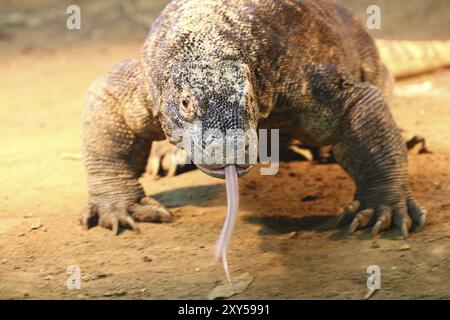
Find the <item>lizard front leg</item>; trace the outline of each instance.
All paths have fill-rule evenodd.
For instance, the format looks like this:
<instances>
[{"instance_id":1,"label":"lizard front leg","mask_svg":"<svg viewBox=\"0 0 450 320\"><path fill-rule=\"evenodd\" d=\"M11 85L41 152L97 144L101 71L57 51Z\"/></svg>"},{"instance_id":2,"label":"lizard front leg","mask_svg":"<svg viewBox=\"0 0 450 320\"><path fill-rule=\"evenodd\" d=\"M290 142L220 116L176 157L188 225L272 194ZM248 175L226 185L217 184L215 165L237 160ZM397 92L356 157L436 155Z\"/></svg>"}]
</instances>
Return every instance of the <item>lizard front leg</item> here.
<instances>
[{"instance_id":1,"label":"lizard front leg","mask_svg":"<svg viewBox=\"0 0 450 320\"><path fill-rule=\"evenodd\" d=\"M377 88L367 84L355 84L342 95L342 107L343 113L339 140L334 144L333 151L335 158L350 175L356 183L356 190L355 199L345 210L340 219L341 224L350 223L350 233L359 228L373 226L372 232L373 236L392 225L399 229L406 238L410 229L414 226L416 230L421 229L425 223L426 212L413 197L407 170L407 151L399 129L395 123L383 96Z\"/></svg>"},{"instance_id":2,"label":"lizard front leg","mask_svg":"<svg viewBox=\"0 0 450 320\"><path fill-rule=\"evenodd\" d=\"M144 172L150 150L151 141L164 138L159 123L151 115L139 61L129 60L118 65L105 77L96 81L89 90L86 100L83 123L83 152L88 179L89 197L89 203L81 215L82 224L89 227L97 223L106 228L110 228L117 234L120 227L126 227L138 230L135 221L172 221L172 214L155 200L146 197L143 189L138 180Z\"/></svg>"}]
</instances>

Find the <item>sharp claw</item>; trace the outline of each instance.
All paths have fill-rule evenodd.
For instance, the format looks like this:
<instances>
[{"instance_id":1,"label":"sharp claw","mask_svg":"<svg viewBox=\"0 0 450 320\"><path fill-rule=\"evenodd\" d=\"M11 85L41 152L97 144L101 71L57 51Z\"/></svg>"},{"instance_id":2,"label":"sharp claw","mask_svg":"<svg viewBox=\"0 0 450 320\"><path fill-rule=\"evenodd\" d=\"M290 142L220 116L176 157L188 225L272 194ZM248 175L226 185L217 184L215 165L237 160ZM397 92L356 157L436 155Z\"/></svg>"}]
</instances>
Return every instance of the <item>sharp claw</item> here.
<instances>
[{"instance_id":1,"label":"sharp claw","mask_svg":"<svg viewBox=\"0 0 450 320\"><path fill-rule=\"evenodd\" d=\"M373 228L371 233L372 237L374 237L381 233L383 230L389 227L391 219L391 210L385 207L381 208L378 212L378 218L374 227Z\"/></svg>"},{"instance_id":2,"label":"sharp claw","mask_svg":"<svg viewBox=\"0 0 450 320\"><path fill-rule=\"evenodd\" d=\"M158 202L155 200L151 198L147 197L143 197L140 201L140 204L145 205L158 205Z\"/></svg>"},{"instance_id":3,"label":"sharp claw","mask_svg":"<svg viewBox=\"0 0 450 320\"><path fill-rule=\"evenodd\" d=\"M87 224L88 219L84 216L82 216L81 218L80 216L79 223L87 230L88 228L88 222Z\"/></svg>"},{"instance_id":4,"label":"sharp claw","mask_svg":"<svg viewBox=\"0 0 450 320\"><path fill-rule=\"evenodd\" d=\"M401 208L394 211L393 223L401 233L403 238L406 240L408 238L409 232L410 227L411 229L412 221L408 213L408 209L406 208Z\"/></svg>"},{"instance_id":5,"label":"sharp claw","mask_svg":"<svg viewBox=\"0 0 450 320\"><path fill-rule=\"evenodd\" d=\"M349 210L345 209L344 213L341 214L338 218L336 222L336 226L341 227L339 226L343 226L349 223L352 219L351 218L351 214L347 211Z\"/></svg>"},{"instance_id":6,"label":"sharp claw","mask_svg":"<svg viewBox=\"0 0 450 320\"><path fill-rule=\"evenodd\" d=\"M416 229L417 231L421 231L424 227L426 222L426 214L422 214L419 218L418 225Z\"/></svg>"},{"instance_id":7,"label":"sharp claw","mask_svg":"<svg viewBox=\"0 0 450 320\"><path fill-rule=\"evenodd\" d=\"M359 201L356 200L354 201L348 205L346 209L347 209L349 214L356 213L357 210L359 209L360 205Z\"/></svg>"},{"instance_id":8,"label":"sharp claw","mask_svg":"<svg viewBox=\"0 0 450 320\"><path fill-rule=\"evenodd\" d=\"M372 219L374 211L370 208L361 211L356 215L350 227L350 233L352 233L359 228L363 228L367 227Z\"/></svg>"},{"instance_id":9,"label":"sharp claw","mask_svg":"<svg viewBox=\"0 0 450 320\"><path fill-rule=\"evenodd\" d=\"M341 226L345 224L351 224L348 228L348 234L353 234L356 230L365 228L374 223L374 225L371 231L371 236L374 237L385 230L393 226L399 230L405 240L408 239L411 229L415 232L422 230L426 222L426 210L424 209L418 204L411 200L406 204L400 204L400 206L392 207L384 205L378 205L373 208L361 208L359 203L355 201L346 207L342 214L336 218L336 225ZM356 212L361 209L364 209L357 213Z\"/></svg>"},{"instance_id":10,"label":"sharp claw","mask_svg":"<svg viewBox=\"0 0 450 320\"><path fill-rule=\"evenodd\" d=\"M383 222L382 221L378 221L372 229L371 234L372 237L374 237L378 235L380 233Z\"/></svg>"},{"instance_id":11,"label":"sharp claw","mask_svg":"<svg viewBox=\"0 0 450 320\"><path fill-rule=\"evenodd\" d=\"M406 222L404 222L401 227L401 232L404 239L407 240L408 238L408 228Z\"/></svg>"},{"instance_id":12,"label":"sharp claw","mask_svg":"<svg viewBox=\"0 0 450 320\"><path fill-rule=\"evenodd\" d=\"M419 217L418 221L419 220L416 229L415 227L415 232L419 232L420 231L424 228L426 221L426 216L427 215L423 214Z\"/></svg>"},{"instance_id":13,"label":"sharp claw","mask_svg":"<svg viewBox=\"0 0 450 320\"><path fill-rule=\"evenodd\" d=\"M426 218L427 212L422 206L413 200L411 200L408 204L408 208L410 212L410 215L413 221L414 229L415 232L421 231L423 228L426 222Z\"/></svg>"},{"instance_id":14,"label":"sharp claw","mask_svg":"<svg viewBox=\"0 0 450 320\"><path fill-rule=\"evenodd\" d=\"M81 224L83 224L83 228L86 230L89 230L90 228L88 220L86 220Z\"/></svg>"},{"instance_id":15,"label":"sharp claw","mask_svg":"<svg viewBox=\"0 0 450 320\"><path fill-rule=\"evenodd\" d=\"M161 207L159 211L162 213L161 217L161 221L166 222L172 222L173 220L173 215L166 209Z\"/></svg>"},{"instance_id":16,"label":"sharp claw","mask_svg":"<svg viewBox=\"0 0 450 320\"><path fill-rule=\"evenodd\" d=\"M337 227L344 225L343 221L345 216L345 213L342 214L337 217L336 223L335 221L336 226L339 226Z\"/></svg>"},{"instance_id":17,"label":"sharp claw","mask_svg":"<svg viewBox=\"0 0 450 320\"><path fill-rule=\"evenodd\" d=\"M128 216L126 219L127 222L129 226L130 226L132 230L138 233L140 233L140 229L139 228L135 222L132 218Z\"/></svg>"},{"instance_id":18,"label":"sharp claw","mask_svg":"<svg viewBox=\"0 0 450 320\"><path fill-rule=\"evenodd\" d=\"M360 220L356 217L352 222L349 229L349 234L350 234L354 233L359 226L360 222Z\"/></svg>"},{"instance_id":19,"label":"sharp claw","mask_svg":"<svg viewBox=\"0 0 450 320\"><path fill-rule=\"evenodd\" d=\"M95 208L94 206L88 205L82 210L82 211L80 215L79 222L83 227L83 228L87 230L94 226L94 224L98 223L98 213Z\"/></svg>"},{"instance_id":20,"label":"sharp claw","mask_svg":"<svg viewBox=\"0 0 450 320\"><path fill-rule=\"evenodd\" d=\"M173 221L173 215L165 208L160 204L154 200L151 199L141 200L141 204L135 204L129 207L128 209L132 215L135 220L139 222L169 222Z\"/></svg>"},{"instance_id":21,"label":"sharp claw","mask_svg":"<svg viewBox=\"0 0 450 320\"><path fill-rule=\"evenodd\" d=\"M118 235L119 233L119 225L120 225L118 217L114 215L110 216L109 225L112 231L115 235Z\"/></svg>"},{"instance_id":22,"label":"sharp claw","mask_svg":"<svg viewBox=\"0 0 450 320\"><path fill-rule=\"evenodd\" d=\"M359 208L360 204L359 201L355 200L345 207L344 211L343 212L338 218L336 222L336 226L339 227L348 224L351 220L352 222L352 216L356 213Z\"/></svg>"}]
</instances>

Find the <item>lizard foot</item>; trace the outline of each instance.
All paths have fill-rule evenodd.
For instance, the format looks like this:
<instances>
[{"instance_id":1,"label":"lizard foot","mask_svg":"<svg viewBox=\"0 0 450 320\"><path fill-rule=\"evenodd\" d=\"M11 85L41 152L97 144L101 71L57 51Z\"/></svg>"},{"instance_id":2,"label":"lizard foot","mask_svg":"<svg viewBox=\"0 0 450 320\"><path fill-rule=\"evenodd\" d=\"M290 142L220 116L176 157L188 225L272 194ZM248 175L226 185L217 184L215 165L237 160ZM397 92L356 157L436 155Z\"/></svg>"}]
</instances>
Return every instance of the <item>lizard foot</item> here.
<instances>
[{"instance_id":1,"label":"lizard foot","mask_svg":"<svg viewBox=\"0 0 450 320\"><path fill-rule=\"evenodd\" d=\"M97 207L96 205L90 204L81 212L80 223L87 229L97 225L110 229L117 235L120 228L130 229L137 232L141 231L135 222L169 222L173 221L173 214L161 204L152 198L145 197L141 199L140 203L134 203L128 206L121 203L115 203L111 205Z\"/></svg>"},{"instance_id":2,"label":"lizard foot","mask_svg":"<svg viewBox=\"0 0 450 320\"><path fill-rule=\"evenodd\" d=\"M151 151L146 170L147 174L149 174L155 180L160 178L161 174L167 177L171 177L176 175L177 171L181 168L187 166L188 161L186 152L178 149L172 145L167 141L157 141L153 142Z\"/></svg>"},{"instance_id":3,"label":"lizard foot","mask_svg":"<svg viewBox=\"0 0 450 320\"><path fill-rule=\"evenodd\" d=\"M372 227L371 233L373 238L381 232L388 229L392 226L394 226L401 231L403 238L407 238L410 230L419 231L424 227L426 219L426 210L413 199L409 199L405 203L394 206L390 206L381 204L375 205L363 205L356 199L346 207L341 215L338 219L338 226L349 225L349 233L353 234L356 230L368 227Z\"/></svg>"}]
</instances>

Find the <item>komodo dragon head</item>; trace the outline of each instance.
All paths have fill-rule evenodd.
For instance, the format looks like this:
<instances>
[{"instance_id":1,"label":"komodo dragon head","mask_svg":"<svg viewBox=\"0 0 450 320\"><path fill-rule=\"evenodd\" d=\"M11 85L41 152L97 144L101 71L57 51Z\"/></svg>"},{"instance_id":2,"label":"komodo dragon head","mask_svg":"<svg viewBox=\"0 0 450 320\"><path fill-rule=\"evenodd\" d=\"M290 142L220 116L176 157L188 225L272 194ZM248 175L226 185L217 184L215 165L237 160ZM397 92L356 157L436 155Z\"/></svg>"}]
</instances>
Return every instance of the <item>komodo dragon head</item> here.
<instances>
[{"instance_id":1,"label":"komodo dragon head","mask_svg":"<svg viewBox=\"0 0 450 320\"><path fill-rule=\"evenodd\" d=\"M189 62L176 64L173 69L163 92L159 112L159 119L167 138L174 144L184 149L197 167L208 175L224 179L224 169L226 165L237 165L238 175L243 175L249 171L251 164L256 162L257 144L256 131L258 116L258 109L253 90L250 71L247 65L239 62L226 60L215 63Z\"/></svg>"}]
</instances>

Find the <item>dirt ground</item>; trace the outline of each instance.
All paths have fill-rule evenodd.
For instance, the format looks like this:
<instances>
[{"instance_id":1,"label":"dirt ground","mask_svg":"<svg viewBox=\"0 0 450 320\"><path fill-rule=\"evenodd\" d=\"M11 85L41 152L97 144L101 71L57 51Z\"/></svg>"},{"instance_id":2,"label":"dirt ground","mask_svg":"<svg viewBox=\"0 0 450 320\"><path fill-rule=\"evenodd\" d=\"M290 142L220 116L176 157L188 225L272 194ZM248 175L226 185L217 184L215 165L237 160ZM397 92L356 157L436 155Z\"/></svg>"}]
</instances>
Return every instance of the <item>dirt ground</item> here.
<instances>
[{"instance_id":1,"label":"dirt ground","mask_svg":"<svg viewBox=\"0 0 450 320\"><path fill-rule=\"evenodd\" d=\"M141 224L142 234L126 231L115 237L102 227L85 231L78 223L78 213L87 201L86 180L81 160L70 160L70 155L80 153L81 113L84 95L91 81L108 70L118 61L138 55L146 32L121 15L111 1L80 1L83 23L80 31L68 31L65 27L65 10L70 1L35 0L26 2L6 0L0 4L0 18L19 12L7 26L0 25L0 299L203 299L224 276L221 266L212 264L214 247L223 223L226 207L225 183L202 174L197 170L157 181L143 176L142 181L148 194L153 195L173 210L177 219L172 224ZM410 173L414 194L429 211L427 228L404 242L397 231L389 231L372 240L366 230L346 237L343 230L317 231L319 226L337 213L352 197L354 187L347 175L336 165L320 165L310 162L283 162L277 176L260 176L257 169L240 179L241 201L240 216L230 249L229 260L232 275L249 272L255 278L247 290L233 297L240 299L361 299L366 293L366 268L370 265L380 265L382 286L372 299L450 299L450 281L450 70L446 69L397 83L396 100L392 108L395 118L408 135L419 134L427 138L432 154L418 155L416 150L410 154ZM382 1L346 0L364 18L368 2L380 3L383 11L383 29L372 32L375 37L395 39L442 39L450 36L449 1L407 1ZM68 291L66 270L69 265L79 265L82 276L82 289ZM147 1L143 11L150 22L163 7L163 1Z\"/></svg>"}]
</instances>

